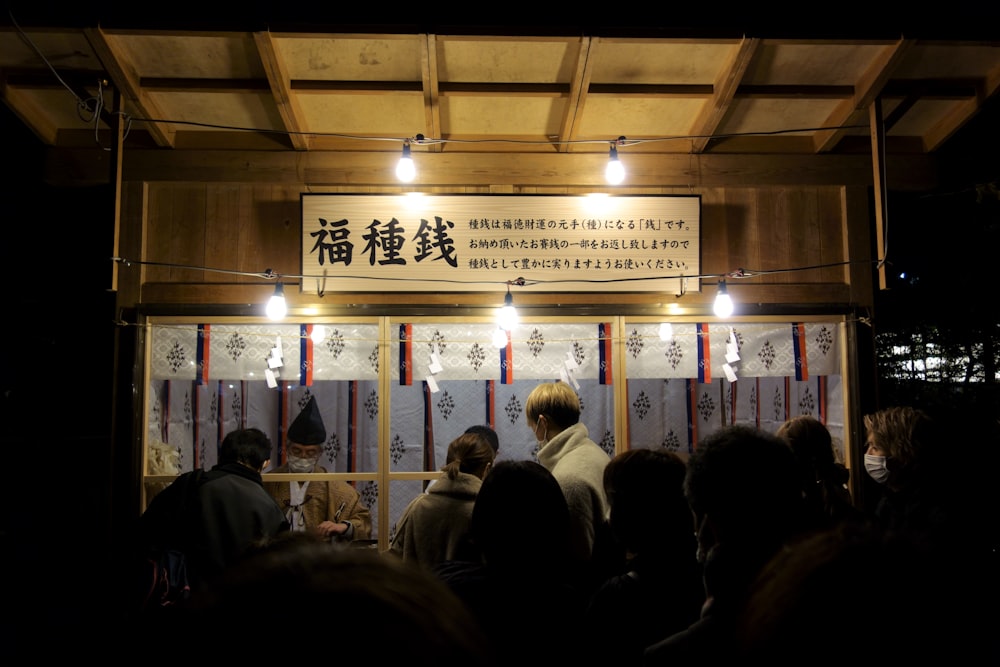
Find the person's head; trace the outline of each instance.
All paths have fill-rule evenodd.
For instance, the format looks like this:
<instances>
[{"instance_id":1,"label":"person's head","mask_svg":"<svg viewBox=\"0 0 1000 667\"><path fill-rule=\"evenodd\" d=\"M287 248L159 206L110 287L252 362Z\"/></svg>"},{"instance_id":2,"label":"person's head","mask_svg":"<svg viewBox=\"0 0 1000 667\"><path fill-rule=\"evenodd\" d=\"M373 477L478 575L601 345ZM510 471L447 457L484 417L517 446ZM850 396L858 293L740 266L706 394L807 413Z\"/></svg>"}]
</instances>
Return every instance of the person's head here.
<instances>
[{"instance_id":1,"label":"person's head","mask_svg":"<svg viewBox=\"0 0 1000 667\"><path fill-rule=\"evenodd\" d=\"M271 451L271 442L267 435L257 428L247 428L232 431L226 435L220 446L219 463L239 463L259 472L270 459Z\"/></svg>"},{"instance_id":2,"label":"person's head","mask_svg":"<svg viewBox=\"0 0 1000 667\"><path fill-rule=\"evenodd\" d=\"M727 542L765 545L778 543L796 529L802 513L801 488L792 452L785 442L776 436L747 425L730 425L713 432L700 441L689 459L684 485L685 495L695 516L700 554L703 558L714 545Z\"/></svg>"},{"instance_id":3,"label":"person's head","mask_svg":"<svg viewBox=\"0 0 1000 667\"><path fill-rule=\"evenodd\" d=\"M892 488L899 488L915 475L921 466L931 467L935 464L936 453L939 443L934 423L929 415L922 410L906 406L884 408L863 418L866 434L865 467L869 475L879 483L885 483Z\"/></svg>"},{"instance_id":4,"label":"person's head","mask_svg":"<svg viewBox=\"0 0 1000 667\"><path fill-rule=\"evenodd\" d=\"M460 472L474 475L482 479L486 476L493 464L495 457L495 453L489 442L478 434L470 433L464 433L449 444L446 459L446 464L442 469L450 479L455 479Z\"/></svg>"},{"instance_id":5,"label":"person's head","mask_svg":"<svg viewBox=\"0 0 1000 667\"><path fill-rule=\"evenodd\" d=\"M499 454L499 442L498 435L494 429L487 425L474 425L468 427L464 432L478 435L486 440L493 450L495 454Z\"/></svg>"},{"instance_id":6,"label":"person's head","mask_svg":"<svg viewBox=\"0 0 1000 667\"><path fill-rule=\"evenodd\" d=\"M966 580L975 577L959 564L957 549L935 550L904 532L884 531L875 526L847 522L825 531L814 532L778 551L761 570L739 622L736 639L748 664L797 665L805 661L821 665L842 665L864 657L873 664L922 664L932 657L949 663L978 662L985 642L994 635L992 628L982 627L984 614L941 611L971 609L973 597L981 594L981 587ZM854 628L839 632L846 619L860 619ZM959 652L972 659L961 660Z\"/></svg>"},{"instance_id":7,"label":"person's head","mask_svg":"<svg viewBox=\"0 0 1000 667\"><path fill-rule=\"evenodd\" d=\"M778 428L776 435L786 441L793 451L803 484L807 490L818 483L826 482L840 484L846 483L849 475L847 469L837 461L831 434L826 425L811 415L801 415L787 420Z\"/></svg>"},{"instance_id":8,"label":"person's head","mask_svg":"<svg viewBox=\"0 0 1000 667\"><path fill-rule=\"evenodd\" d=\"M197 592L181 618L195 630L211 627L213 636L232 640L210 645L208 651L234 659L292 659L306 656L314 642L323 640L316 629L337 628L341 635L333 638L328 650L340 662L358 664L370 661L374 646L392 663L424 665L456 664L484 666L493 664L489 641L476 621L444 583L411 563L381 556L377 551L365 549L335 549L308 532L293 531L253 547L209 588ZM281 641L257 637L260 633L288 624ZM304 612L310 620L304 624L297 621Z\"/></svg>"},{"instance_id":9,"label":"person's head","mask_svg":"<svg viewBox=\"0 0 1000 667\"><path fill-rule=\"evenodd\" d=\"M325 427L315 396L310 396L309 401L289 426L287 434L287 460L290 471L298 473L312 472L319 461L327 435Z\"/></svg>"},{"instance_id":10,"label":"person's head","mask_svg":"<svg viewBox=\"0 0 1000 667\"><path fill-rule=\"evenodd\" d=\"M544 442L563 430L579 421L581 410L580 400L574 389L564 382L558 381L538 384L529 394L525 403L525 413L529 428L534 432L537 441Z\"/></svg>"},{"instance_id":11,"label":"person's head","mask_svg":"<svg viewBox=\"0 0 1000 667\"><path fill-rule=\"evenodd\" d=\"M660 554L666 549L675 546L685 550L688 556L693 548L691 511L683 491L686 463L678 454L662 449L646 449L636 448L617 454L604 469L603 484L611 508L610 522L615 535L626 549L633 554L639 554L652 550Z\"/></svg>"},{"instance_id":12,"label":"person's head","mask_svg":"<svg viewBox=\"0 0 1000 667\"><path fill-rule=\"evenodd\" d=\"M484 480L473 507L470 528L474 541L481 550L486 564L492 567L530 571L566 563L569 558L570 513L562 490L552 473L539 463L529 460L510 460L498 462ZM517 508L529 508L530 518L523 521L512 517ZM511 535L511 521L516 521L516 540Z\"/></svg>"}]
</instances>

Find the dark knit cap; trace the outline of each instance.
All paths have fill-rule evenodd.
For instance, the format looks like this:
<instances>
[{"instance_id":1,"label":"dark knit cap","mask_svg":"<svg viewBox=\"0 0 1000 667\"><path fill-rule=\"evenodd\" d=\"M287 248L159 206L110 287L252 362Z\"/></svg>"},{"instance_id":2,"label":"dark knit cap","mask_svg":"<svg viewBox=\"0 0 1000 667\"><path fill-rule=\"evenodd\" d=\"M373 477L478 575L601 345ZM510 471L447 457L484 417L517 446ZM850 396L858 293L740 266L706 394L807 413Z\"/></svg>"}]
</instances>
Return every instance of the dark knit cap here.
<instances>
[{"instance_id":1,"label":"dark knit cap","mask_svg":"<svg viewBox=\"0 0 1000 667\"><path fill-rule=\"evenodd\" d=\"M325 428L315 397L311 396L307 404L290 425L287 434L288 440L302 445L319 445L325 443L327 436Z\"/></svg>"}]
</instances>

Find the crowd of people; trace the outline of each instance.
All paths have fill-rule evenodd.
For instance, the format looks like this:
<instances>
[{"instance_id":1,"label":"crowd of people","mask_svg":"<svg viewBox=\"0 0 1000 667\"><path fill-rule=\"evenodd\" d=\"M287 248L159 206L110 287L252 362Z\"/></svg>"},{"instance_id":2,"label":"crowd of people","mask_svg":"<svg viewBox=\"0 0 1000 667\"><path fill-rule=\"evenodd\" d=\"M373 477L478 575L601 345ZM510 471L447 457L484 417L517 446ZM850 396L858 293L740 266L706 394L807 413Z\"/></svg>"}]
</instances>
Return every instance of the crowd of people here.
<instances>
[{"instance_id":1,"label":"crowd of people","mask_svg":"<svg viewBox=\"0 0 1000 667\"><path fill-rule=\"evenodd\" d=\"M577 394L568 383L540 383L525 400L525 424L538 443L537 460L496 461L499 441L490 427L474 426L451 441L442 474L410 502L398 521L389 551L329 548L333 544L370 535L371 519L350 484L338 482L261 482L271 443L255 428L232 432L200 493L202 513L193 521L202 541L191 565L197 577L190 597L157 619L157 632L191 633L203 625L234 636L281 616L298 619L275 647L263 641L219 647L219 655L264 658L326 638L331 656L352 661L377 656L420 664L457 659L468 665L508 665L529 657L563 663L640 666L721 664L730 661L837 664L852 659L996 662L1000 655L994 607L1000 565L996 493L983 474L966 474L942 428L922 409L890 407L865 416L864 476L879 499L866 507L852 496L846 468L824 423L809 415L790 419L773 434L748 425L728 425L703 438L688 456L638 443L610 458L588 435ZM277 471L314 472L326 433L312 400L288 430L289 462ZM980 443L965 443L965 452L994 452L996 422ZM146 510L152 519L170 499L169 486Z\"/></svg>"}]
</instances>

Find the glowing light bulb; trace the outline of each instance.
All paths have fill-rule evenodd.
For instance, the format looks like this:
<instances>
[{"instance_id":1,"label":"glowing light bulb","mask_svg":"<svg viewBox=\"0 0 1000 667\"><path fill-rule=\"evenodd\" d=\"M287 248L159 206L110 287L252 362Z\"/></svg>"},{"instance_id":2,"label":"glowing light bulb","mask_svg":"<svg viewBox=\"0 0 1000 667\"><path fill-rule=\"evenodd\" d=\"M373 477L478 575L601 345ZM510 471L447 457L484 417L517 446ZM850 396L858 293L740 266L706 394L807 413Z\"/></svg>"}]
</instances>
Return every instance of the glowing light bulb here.
<instances>
[{"instance_id":1,"label":"glowing light bulb","mask_svg":"<svg viewBox=\"0 0 1000 667\"><path fill-rule=\"evenodd\" d=\"M415 177L415 166L411 154L411 148L408 140L404 145L402 155L396 167L396 174L398 179L403 182L411 182Z\"/></svg>"},{"instance_id":2,"label":"glowing light bulb","mask_svg":"<svg viewBox=\"0 0 1000 667\"><path fill-rule=\"evenodd\" d=\"M606 168L606 179L609 184L616 185L623 182L625 175L624 167L619 158L616 145L612 145L610 151L609 161Z\"/></svg>"},{"instance_id":3,"label":"glowing light bulb","mask_svg":"<svg viewBox=\"0 0 1000 667\"><path fill-rule=\"evenodd\" d=\"M505 301L504 305L500 310L498 316L498 326L505 331L509 331L517 325L518 319L517 312L513 305L512 296L508 291L505 297Z\"/></svg>"},{"instance_id":4,"label":"glowing light bulb","mask_svg":"<svg viewBox=\"0 0 1000 667\"><path fill-rule=\"evenodd\" d=\"M508 340L508 332L498 326L498 328L494 331L492 341L494 346L498 349L506 347Z\"/></svg>"},{"instance_id":5,"label":"glowing light bulb","mask_svg":"<svg viewBox=\"0 0 1000 667\"><path fill-rule=\"evenodd\" d=\"M279 320L284 318L287 313L287 306L283 291L283 284L277 283L275 287L275 292L270 298L266 306L265 311L268 318L272 320Z\"/></svg>"},{"instance_id":6,"label":"glowing light bulb","mask_svg":"<svg viewBox=\"0 0 1000 667\"><path fill-rule=\"evenodd\" d=\"M734 307L732 300L728 293L725 281L723 280L718 282L718 291L716 299L714 303L714 311L715 315L721 318L729 317L733 313Z\"/></svg>"}]
</instances>

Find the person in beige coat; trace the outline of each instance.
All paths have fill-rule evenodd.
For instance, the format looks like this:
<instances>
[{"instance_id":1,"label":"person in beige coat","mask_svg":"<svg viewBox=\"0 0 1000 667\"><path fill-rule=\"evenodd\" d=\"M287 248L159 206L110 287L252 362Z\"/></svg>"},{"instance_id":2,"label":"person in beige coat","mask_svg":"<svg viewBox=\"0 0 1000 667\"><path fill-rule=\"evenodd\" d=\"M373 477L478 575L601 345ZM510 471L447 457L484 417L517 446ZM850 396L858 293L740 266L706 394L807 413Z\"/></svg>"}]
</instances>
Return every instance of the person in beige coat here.
<instances>
[{"instance_id":1,"label":"person in beige coat","mask_svg":"<svg viewBox=\"0 0 1000 667\"><path fill-rule=\"evenodd\" d=\"M354 540L370 540L372 525L370 511L361 501L360 495L352 485L339 480L319 481L306 480L285 482L267 481L264 486L285 513L293 531L312 531L322 538L331 540L335 544L346 544ZM318 463L327 435L314 395L289 427L287 435L288 443L288 463L267 471L271 473L326 473L326 469Z\"/></svg>"},{"instance_id":2,"label":"person in beige coat","mask_svg":"<svg viewBox=\"0 0 1000 667\"><path fill-rule=\"evenodd\" d=\"M491 468L495 457L494 450L487 440L480 435L466 432L449 444L446 461L442 474L426 491L413 499L398 520L388 553L407 561L411 561L429 569L447 560L479 560L478 550L471 540L470 525L473 507L483 480Z\"/></svg>"}]
</instances>

